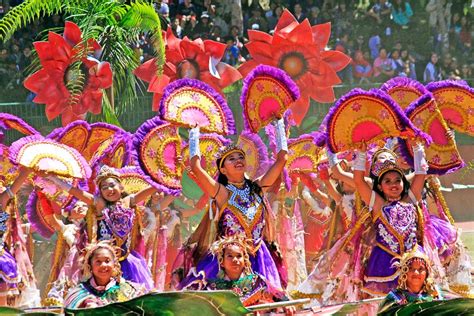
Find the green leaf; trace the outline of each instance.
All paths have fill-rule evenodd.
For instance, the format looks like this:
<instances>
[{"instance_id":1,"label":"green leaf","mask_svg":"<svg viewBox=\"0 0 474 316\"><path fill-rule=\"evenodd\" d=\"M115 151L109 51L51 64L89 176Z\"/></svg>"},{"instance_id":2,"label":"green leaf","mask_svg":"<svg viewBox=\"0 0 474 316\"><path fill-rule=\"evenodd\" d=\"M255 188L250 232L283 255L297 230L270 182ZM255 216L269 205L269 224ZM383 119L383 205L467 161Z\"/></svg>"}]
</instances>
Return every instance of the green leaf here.
<instances>
[{"instance_id":1,"label":"green leaf","mask_svg":"<svg viewBox=\"0 0 474 316\"><path fill-rule=\"evenodd\" d=\"M82 309L76 310L66 309L66 315L88 316L89 315L122 315L126 314L135 315L201 315L223 315L232 316L245 315L249 312L242 304L237 296L231 291L191 291L187 292L172 292L152 293L124 302L111 304L103 307L88 309Z\"/></svg>"},{"instance_id":2,"label":"green leaf","mask_svg":"<svg viewBox=\"0 0 474 316\"><path fill-rule=\"evenodd\" d=\"M197 200L202 196L203 192L200 188L189 176L187 172L184 172L182 178L181 182L182 186L182 191L184 195L188 198L193 200Z\"/></svg>"},{"instance_id":3,"label":"green leaf","mask_svg":"<svg viewBox=\"0 0 474 316\"><path fill-rule=\"evenodd\" d=\"M400 306L396 306L384 312L378 315L397 315L401 316L418 315L474 315L474 299L462 298L457 298L457 299L419 303L412 303Z\"/></svg>"}]
</instances>

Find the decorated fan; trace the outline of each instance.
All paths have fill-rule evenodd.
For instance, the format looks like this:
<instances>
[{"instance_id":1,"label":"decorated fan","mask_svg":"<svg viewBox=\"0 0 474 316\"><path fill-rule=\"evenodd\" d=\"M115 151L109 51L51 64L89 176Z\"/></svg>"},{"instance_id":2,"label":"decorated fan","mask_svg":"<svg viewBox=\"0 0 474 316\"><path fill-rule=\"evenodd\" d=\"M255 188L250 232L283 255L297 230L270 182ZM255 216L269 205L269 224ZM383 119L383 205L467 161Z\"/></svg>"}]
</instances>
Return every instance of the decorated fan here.
<instances>
[{"instance_id":1,"label":"decorated fan","mask_svg":"<svg viewBox=\"0 0 474 316\"><path fill-rule=\"evenodd\" d=\"M286 167L289 172L309 173L313 173L317 172L319 163L322 156L324 152L323 147L319 147L314 143L314 139L311 135L307 134L306 135L302 135L295 139L290 139L288 143L288 160L286 164Z\"/></svg>"},{"instance_id":2,"label":"decorated fan","mask_svg":"<svg viewBox=\"0 0 474 316\"><path fill-rule=\"evenodd\" d=\"M361 89L354 89L339 99L327 115L327 145L330 150L335 153L350 149L362 141L369 143L375 142L390 137L403 137L401 138L420 136L428 142L431 138L414 126L401 109L387 94L382 91L373 89L369 91L365 91Z\"/></svg>"},{"instance_id":3,"label":"decorated fan","mask_svg":"<svg viewBox=\"0 0 474 316\"><path fill-rule=\"evenodd\" d=\"M259 65L244 79L241 98L241 103L244 113L244 121L246 128L255 133L275 119L281 117L293 102L297 100L300 96L299 89L291 78L282 70L271 66Z\"/></svg>"},{"instance_id":4,"label":"decorated fan","mask_svg":"<svg viewBox=\"0 0 474 316\"><path fill-rule=\"evenodd\" d=\"M183 167L180 161L182 142L177 130L177 126L161 121L157 116L143 123L135 133L133 142L135 159L139 164L143 172L150 177L151 182L150 184L167 194L171 194L178 195L181 190L181 179Z\"/></svg>"},{"instance_id":5,"label":"decorated fan","mask_svg":"<svg viewBox=\"0 0 474 316\"><path fill-rule=\"evenodd\" d=\"M217 167L215 163L216 156L220 148L229 144L231 141L217 134L205 134L200 136L199 141L201 156L201 165L212 177L217 174ZM182 153L183 160L187 166L189 163L189 146L185 145L183 148Z\"/></svg>"},{"instance_id":6,"label":"decorated fan","mask_svg":"<svg viewBox=\"0 0 474 316\"><path fill-rule=\"evenodd\" d=\"M90 130L88 139L87 144L83 151L81 152L86 160L90 161L95 154L97 150L102 143L106 140L115 135L120 134L125 134L131 137L131 135L115 125L99 122L90 125ZM124 163L128 162L128 153L132 147L127 147L127 154L124 158L125 162Z\"/></svg>"},{"instance_id":7,"label":"decorated fan","mask_svg":"<svg viewBox=\"0 0 474 316\"><path fill-rule=\"evenodd\" d=\"M129 194L134 194L140 191L149 187L150 185L149 181L151 180L141 172L138 167L134 166L127 166L117 170L120 174L121 183L124 187L125 191Z\"/></svg>"},{"instance_id":8,"label":"decorated fan","mask_svg":"<svg viewBox=\"0 0 474 316\"><path fill-rule=\"evenodd\" d=\"M0 144L0 182L1 182L3 186L7 186L11 184L15 179L18 175L18 167L9 160L9 147L6 146L2 144Z\"/></svg>"},{"instance_id":9,"label":"decorated fan","mask_svg":"<svg viewBox=\"0 0 474 316\"><path fill-rule=\"evenodd\" d=\"M61 176L70 177L81 178L85 179L91 177L91 170L84 158L80 155L78 151L70 147L42 137L38 135L34 135L25 137L13 143L10 148L10 159L14 162L21 165L41 171L50 172Z\"/></svg>"},{"instance_id":10,"label":"decorated fan","mask_svg":"<svg viewBox=\"0 0 474 316\"><path fill-rule=\"evenodd\" d=\"M211 87L203 82L193 79L180 79L168 85L160 102L160 114L163 119L177 125L191 128L199 125L202 132L209 133L217 133L223 135L235 134L235 125L232 113L224 98Z\"/></svg>"},{"instance_id":11,"label":"decorated fan","mask_svg":"<svg viewBox=\"0 0 474 316\"><path fill-rule=\"evenodd\" d=\"M415 102L406 110L406 114L416 126L432 137L432 142L430 146L425 148L426 156L429 167L428 173L441 175L447 173L452 172L464 166L464 163L457 149L456 144L453 138L449 136L449 129L441 114L431 93L428 93ZM413 166L413 154L411 146L407 146L406 142L401 140L401 152L407 162Z\"/></svg>"},{"instance_id":12,"label":"decorated fan","mask_svg":"<svg viewBox=\"0 0 474 316\"><path fill-rule=\"evenodd\" d=\"M0 133L2 133L2 129L12 129L16 130L24 135L31 135L38 134L40 133L21 119L13 115L6 113L0 113Z\"/></svg>"},{"instance_id":13,"label":"decorated fan","mask_svg":"<svg viewBox=\"0 0 474 316\"><path fill-rule=\"evenodd\" d=\"M52 182L47 178L35 175L31 178L31 182L35 187L39 188L48 200L53 201L61 208L65 207L72 199L74 197L67 192L59 188L56 184ZM70 178L58 176L62 181L68 183L74 187L78 187L79 180L75 178Z\"/></svg>"},{"instance_id":14,"label":"decorated fan","mask_svg":"<svg viewBox=\"0 0 474 316\"><path fill-rule=\"evenodd\" d=\"M124 167L128 163L129 159L129 154L132 148L132 136L128 133L117 133L111 136L107 139L102 142L95 151L90 161L90 165L95 167L98 166L107 165L116 169Z\"/></svg>"},{"instance_id":15,"label":"decorated fan","mask_svg":"<svg viewBox=\"0 0 474 316\"><path fill-rule=\"evenodd\" d=\"M439 109L448 126L462 133L465 133L471 136L474 136L474 89L470 87L463 81L458 81L446 80L444 81L434 82L427 85L427 89L433 93Z\"/></svg>"},{"instance_id":16,"label":"decorated fan","mask_svg":"<svg viewBox=\"0 0 474 316\"><path fill-rule=\"evenodd\" d=\"M46 201L42 202L37 192L33 191L29 197L25 208L28 220L28 222L32 224L36 233L37 233L44 238L48 239L51 238L55 231L54 227L46 221L46 217L55 213L59 213L60 215L60 210L59 206L45 198Z\"/></svg>"},{"instance_id":17,"label":"decorated fan","mask_svg":"<svg viewBox=\"0 0 474 316\"><path fill-rule=\"evenodd\" d=\"M385 91L404 111L416 100L427 93L428 91L422 84L417 81L411 79L406 77L397 77L389 80L381 86L380 90Z\"/></svg>"},{"instance_id":18,"label":"decorated fan","mask_svg":"<svg viewBox=\"0 0 474 316\"><path fill-rule=\"evenodd\" d=\"M251 133L247 131L243 131L240 135L237 144L244 151L246 155L246 172L250 179L254 179L262 175L268 168L269 160L267 148L258 134Z\"/></svg>"}]
</instances>

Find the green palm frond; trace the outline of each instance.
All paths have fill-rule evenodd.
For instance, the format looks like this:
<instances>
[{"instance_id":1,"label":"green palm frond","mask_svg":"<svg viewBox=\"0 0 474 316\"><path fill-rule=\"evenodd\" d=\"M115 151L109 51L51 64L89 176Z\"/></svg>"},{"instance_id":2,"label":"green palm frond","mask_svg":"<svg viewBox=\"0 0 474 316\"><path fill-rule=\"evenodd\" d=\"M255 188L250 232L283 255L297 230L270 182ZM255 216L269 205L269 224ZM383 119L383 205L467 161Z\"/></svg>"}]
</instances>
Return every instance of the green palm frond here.
<instances>
[{"instance_id":1,"label":"green palm frond","mask_svg":"<svg viewBox=\"0 0 474 316\"><path fill-rule=\"evenodd\" d=\"M151 4L138 1L131 4L127 13L120 22L121 25L127 28L137 28L150 33L153 48L154 48L158 73L160 75L162 72L165 60L165 48L162 33L160 18Z\"/></svg>"},{"instance_id":2,"label":"green palm frond","mask_svg":"<svg viewBox=\"0 0 474 316\"><path fill-rule=\"evenodd\" d=\"M58 0L26 0L19 5L12 8L0 21L0 41L6 42L17 30L36 20L41 17L59 13L63 10L64 1Z\"/></svg>"}]
</instances>

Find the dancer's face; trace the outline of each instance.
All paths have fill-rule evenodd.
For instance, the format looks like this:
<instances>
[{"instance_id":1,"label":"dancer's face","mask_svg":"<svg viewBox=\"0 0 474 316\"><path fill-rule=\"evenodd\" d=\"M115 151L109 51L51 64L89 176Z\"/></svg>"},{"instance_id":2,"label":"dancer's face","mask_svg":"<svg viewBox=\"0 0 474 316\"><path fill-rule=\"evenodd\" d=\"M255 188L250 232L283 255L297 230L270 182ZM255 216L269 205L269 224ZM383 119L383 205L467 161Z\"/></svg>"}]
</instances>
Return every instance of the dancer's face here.
<instances>
[{"instance_id":1,"label":"dancer's face","mask_svg":"<svg viewBox=\"0 0 474 316\"><path fill-rule=\"evenodd\" d=\"M427 270L426 265L423 260L413 260L410 265L409 271L407 273L407 286L410 291L414 293L419 293L423 287L425 281L427 276Z\"/></svg>"},{"instance_id":2,"label":"dancer's face","mask_svg":"<svg viewBox=\"0 0 474 316\"><path fill-rule=\"evenodd\" d=\"M69 217L69 219L74 220L79 220L85 217L87 213L88 209L88 205L85 203L81 201L77 201L73 208Z\"/></svg>"},{"instance_id":3,"label":"dancer's face","mask_svg":"<svg viewBox=\"0 0 474 316\"><path fill-rule=\"evenodd\" d=\"M122 187L121 185L116 179L112 178L107 178L100 183L100 190L102 197L106 200L110 202L114 202L118 201L121 197Z\"/></svg>"},{"instance_id":4,"label":"dancer's face","mask_svg":"<svg viewBox=\"0 0 474 316\"><path fill-rule=\"evenodd\" d=\"M393 171L389 171L383 175L379 185L379 189L383 192L385 196L388 200L399 199L403 191L403 182L402 177L399 172Z\"/></svg>"},{"instance_id":5,"label":"dancer's face","mask_svg":"<svg viewBox=\"0 0 474 316\"><path fill-rule=\"evenodd\" d=\"M113 254L108 249L100 248L95 251L91 260L91 265L92 273L97 284L98 285L106 285L110 280L112 276L114 271L114 267L115 263Z\"/></svg>"},{"instance_id":6,"label":"dancer's face","mask_svg":"<svg viewBox=\"0 0 474 316\"><path fill-rule=\"evenodd\" d=\"M224 256L222 266L227 276L232 280L238 280L241 275L244 269L244 264L245 262L244 257L244 253L241 247L237 245L231 245L226 247L224 251Z\"/></svg>"},{"instance_id":7,"label":"dancer's face","mask_svg":"<svg viewBox=\"0 0 474 316\"><path fill-rule=\"evenodd\" d=\"M221 172L228 177L237 176L244 174L246 168L246 164L245 157L242 153L238 152L234 152L225 158L223 165L221 169Z\"/></svg>"}]
</instances>

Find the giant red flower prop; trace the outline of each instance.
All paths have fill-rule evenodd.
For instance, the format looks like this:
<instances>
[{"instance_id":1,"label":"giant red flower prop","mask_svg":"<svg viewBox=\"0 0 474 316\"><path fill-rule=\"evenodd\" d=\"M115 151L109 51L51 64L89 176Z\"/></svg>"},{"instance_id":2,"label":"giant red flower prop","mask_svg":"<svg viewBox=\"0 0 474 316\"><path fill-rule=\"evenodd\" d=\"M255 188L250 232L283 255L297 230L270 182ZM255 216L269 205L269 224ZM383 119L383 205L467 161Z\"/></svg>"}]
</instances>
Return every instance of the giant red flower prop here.
<instances>
[{"instance_id":1,"label":"giant red flower prop","mask_svg":"<svg viewBox=\"0 0 474 316\"><path fill-rule=\"evenodd\" d=\"M78 26L71 22L66 22L63 36L49 31L48 41L34 43L42 68L27 78L24 83L25 87L36 94L33 102L46 104L46 115L49 121L62 114L62 122L63 126L77 119L83 119L87 111L97 114L101 112L103 89L110 87L112 83L112 71L109 62L100 62L90 55L100 53L101 46L93 39L86 41L82 40L82 34Z\"/></svg>"},{"instance_id":2,"label":"giant red flower prop","mask_svg":"<svg viewBox=\"0 0 474 316\"><path fill-rule=\"evenodd\" d=\"M300 90L301 96L291 107L294 119L298 125L307 112L310 104L310 97L319 102L333 102L335 98L333 86L341 82L336 73L344 68L350 61L350 57L338 51L328 51L324 50L329 40L331 27L330 23L311 26L307 18L300 24L289 11L285 10L280 18L272 36L264 32L253 30L248 31L250 41L245 45L253 59L244 63L238 70L245 76L260 63L280 68L287 72L297 84Z\"/></svg>"},{"instance_id":3,"label":"giant red flower prop","mask_svg":"<svg viewBox=\"0 0 474 316\"><path fill-rule=\"evenodd\" d=\"M149 83L148 91L154 93L153 102L153 110L157 112L164 89L169 83L178 79L186 78L197 79L207 83L220 93L224 88L242 78L240 72L233 67L220 61L222 58L226 48L225 44L209 40L203 40L199 38L192 41L185 37L182 39L176 38L169 27L165 35L166 47L166 62L161 76L157 74L156 59L152 59L139 66L135 71L135 75L139 78Z\"/></svg>"}]
</instances>

